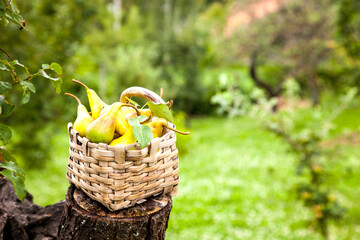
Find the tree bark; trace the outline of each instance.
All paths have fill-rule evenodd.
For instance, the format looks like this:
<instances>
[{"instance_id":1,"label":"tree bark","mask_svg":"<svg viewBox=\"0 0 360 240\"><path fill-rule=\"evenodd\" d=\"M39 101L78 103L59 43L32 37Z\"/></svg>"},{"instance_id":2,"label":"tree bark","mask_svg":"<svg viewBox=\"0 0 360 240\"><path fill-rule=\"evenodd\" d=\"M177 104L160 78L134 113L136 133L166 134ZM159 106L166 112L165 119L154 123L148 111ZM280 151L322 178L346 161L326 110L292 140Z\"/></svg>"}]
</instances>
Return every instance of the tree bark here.
<instances>
[{"instance_id":1,"label":"tree bark","mask_svg":"<svg viewBox=\"0 0 360 240\"><path fill-rule=\"evenodd\" d=\"M251 57L250 68L250 75L255 84L260 88L261 88L265 90L268 96L267 96L269 99L280 95L283 82L283 81L280 82L276 88L274 88L269 84L262 80L258 77L256 69L257 65L256 64L257 54L258 53L254 52Z\"/></svg>"},{"instance_id":2,"label":"tree bark","mask_svg":"<svg viewBox=\"0 0 360 240\"><path fill-rule=\"evenodd\" d=\"M315 106L319 104L319 87L317 81L317 75L315 71L316 70L310 70L309 73L309 79L308 83L310 88L312 101L313 106Z\"/></svg>"},{"instance_id":3,"label":"tree bark","mask_svg":"<svg viewBox=\"0 0 360 240\"><path fill-rule=\"evenodd\" d=\"M0 178L0 240L15 240L40 239L45 240L56 239L57 235L57 230L62 213L64 201L61 201L55 204L45 207L39 206L33 203L33 198L31 194L27 193L25 200L21 202L14 192L14 188L11 182L5 178Z\"/></svg>"},{"instance_id":4,"label":"tree bark","mask_svg":"<svg viewBox=\"0 0 360 240\"><path fill-rule=\"evenodd\" d=\"M167 227L172 204L171 198L167 196L160 196L154 197L143 203L134 207L112 212L100 204L92 200L80 190L76 188L72 185L68 190L66 197L65 205L63 214L58 231L58 240L72 239L76 239L80 240L85 239L135 239L158 240L165 239L165 232Z\"/></svg>"}]
</instances>

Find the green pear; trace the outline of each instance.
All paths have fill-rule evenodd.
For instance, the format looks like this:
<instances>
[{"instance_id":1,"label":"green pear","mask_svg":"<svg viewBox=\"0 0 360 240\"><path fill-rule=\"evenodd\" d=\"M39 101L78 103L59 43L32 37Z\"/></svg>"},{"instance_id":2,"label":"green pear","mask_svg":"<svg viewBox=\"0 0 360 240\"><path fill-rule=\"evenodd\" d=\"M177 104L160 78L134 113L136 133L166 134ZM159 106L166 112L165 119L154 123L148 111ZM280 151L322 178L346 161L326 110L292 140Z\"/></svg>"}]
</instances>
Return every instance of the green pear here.
<instances>
[{"instance_id":1,"label":"green pear","mask_svg":"<svg viewBox=\"0 0 360 240\"><path fill-rule=\"evenodd\" d=\"M91 142L98 143L110 143L114 137L116 121L116 116L121 107L121 103L115 103L111 105L111 108L98 118L91 123L89 125L86 130L86 136Z\"/></svg>"},{"instance_id":2,"label":"green pear","mask_svg":"<svg viewBox=\"0 0 360 240\"><path fill-rule=\"evenodd\" d=\"M65 93L65 95L67 95L73 97L77 100L78 104L77 113L77 117L74 123L74 129L78 131L81 137L84 137L85 135L86 130L89 124L95 120L90 116L90 115L87 109L75 95L69 93Z\"/></svg>"},{"instance_id":3,"label":"green pear","mask_svg":"<svg viewBox=\"0 0 360 240\"><path fill-rule=\"evenodd\" d=\"M73 79L72 81L81 85L86 89L90 107L91 109L92 116L95 120L96 119L100 116L101 110L107 106L107 104L102 101L95 91L89 88L83 83L79 81Z\"/></svg>"}]
</instances>

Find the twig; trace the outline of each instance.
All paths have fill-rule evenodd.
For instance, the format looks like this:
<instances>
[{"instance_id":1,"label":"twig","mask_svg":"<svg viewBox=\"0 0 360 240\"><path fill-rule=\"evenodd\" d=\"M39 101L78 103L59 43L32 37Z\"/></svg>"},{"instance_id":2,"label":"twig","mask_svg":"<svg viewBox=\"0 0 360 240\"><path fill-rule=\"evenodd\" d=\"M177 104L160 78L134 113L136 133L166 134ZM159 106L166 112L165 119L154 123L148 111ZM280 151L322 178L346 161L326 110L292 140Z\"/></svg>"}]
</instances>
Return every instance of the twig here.
<instances>
[{"instance_id":1,"label":"twig","mask_svg":"<svg viewBox=\"0 0 360 240\"><path fill-rule=\"evenodd\" d=\"M4 49L0 48L1 51L5 53L8 57L9 59L10 57L11 61L15 61L14 60Z\"/></svg>"}]
</instances>

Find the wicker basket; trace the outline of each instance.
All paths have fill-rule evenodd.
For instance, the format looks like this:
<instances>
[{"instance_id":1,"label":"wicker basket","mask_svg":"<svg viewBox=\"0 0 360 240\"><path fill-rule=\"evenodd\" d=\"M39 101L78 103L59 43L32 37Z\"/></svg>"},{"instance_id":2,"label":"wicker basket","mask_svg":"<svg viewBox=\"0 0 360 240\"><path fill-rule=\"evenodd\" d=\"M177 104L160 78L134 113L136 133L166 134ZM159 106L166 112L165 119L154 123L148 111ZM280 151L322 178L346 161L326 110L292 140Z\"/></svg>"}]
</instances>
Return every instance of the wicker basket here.
<instances>
[{"instance_id":1,"label":"wicker basket","mask_svg":"<svg viewBox=\"0 0 360 240\"><path fill-rule=\"evenodd\" d=\"M124 145L111 146L101 143L97 144L90 142L86 137L80 137L79 133L73 128L70 122L68 128L70 139L70 153L67 177L68 181L84 191L89 197L101 203L112 211L130 207L143 202L149 197L161 194L166 194L172 196L176 195L179 178L178 174L179 170L176 143L176 134L172 131L168 131L160 138L154 138L147 147L140 149L139 143Z\"/></svg>"}]
</instances>

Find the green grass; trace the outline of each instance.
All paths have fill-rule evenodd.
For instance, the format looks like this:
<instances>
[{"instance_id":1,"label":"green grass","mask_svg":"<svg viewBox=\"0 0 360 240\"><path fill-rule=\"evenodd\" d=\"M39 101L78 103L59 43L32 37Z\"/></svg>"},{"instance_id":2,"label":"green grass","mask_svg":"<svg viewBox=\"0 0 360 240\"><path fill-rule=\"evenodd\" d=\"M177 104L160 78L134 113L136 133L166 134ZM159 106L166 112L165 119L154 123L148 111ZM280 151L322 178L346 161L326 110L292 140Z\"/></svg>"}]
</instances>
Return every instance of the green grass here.
<instances>
[{"instance_id":1,"label":"green grass","mask_svg":"<svg viewBox=\"0 0 360 240\"><path fill-rule=\"evenodd\" d=\"M192 120L192 130L188 153L180 158L180 180L178 196L173 198L173 209L170 216L169 226L166 235L168 240L245 239L322 239L320 235L310 228L308 222L312 215L311 211L303 207L301 203L297 201L294 192L294 185L300 179L295 175L296 157L282 140L273 134L264 130L252 119L244 117L235 119L215 118L201 118ZM332 175L329 179L331 187L335 190L335 194L348 209L346 217L338 223L331 224L330 233L332 239L360 239L360 207L357 199L360 195L360 189L358 185L360 181L360 148L355 146L344 146L340 148L334 148L334 156L329 163ZM63 134L54 136L52 142L54 148L53 157L42 170L28 170L26 183L29 190L34 196L35 202L41 205L51 204L64 198L68 184L65 177L68 154L68 137L65 129ZM356 129L356 125L349 118L346 112L335 121L349 129ZM352 115L353 121L357 115Z\"/></svg>"}]
</instances>

